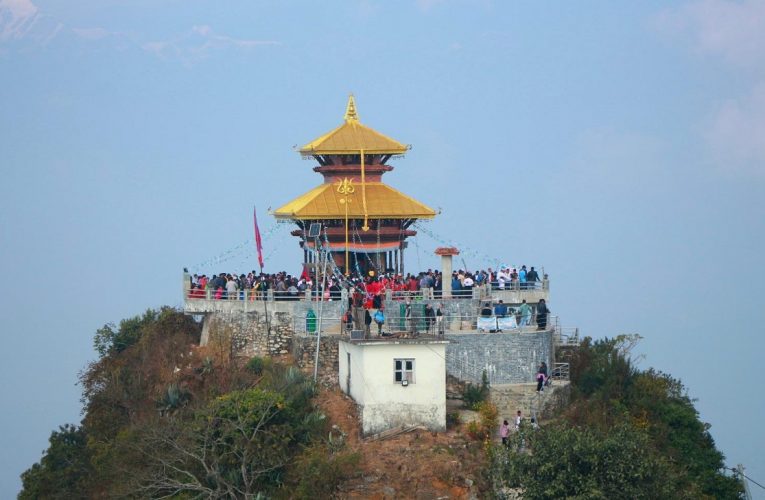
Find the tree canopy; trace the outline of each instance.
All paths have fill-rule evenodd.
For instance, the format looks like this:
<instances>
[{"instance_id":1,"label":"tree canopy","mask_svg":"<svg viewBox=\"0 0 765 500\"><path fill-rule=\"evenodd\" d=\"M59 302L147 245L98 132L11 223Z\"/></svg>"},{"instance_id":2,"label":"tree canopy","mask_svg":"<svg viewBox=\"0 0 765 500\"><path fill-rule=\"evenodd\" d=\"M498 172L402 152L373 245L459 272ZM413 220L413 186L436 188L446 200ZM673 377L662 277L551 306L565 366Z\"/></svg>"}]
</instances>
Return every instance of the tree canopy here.
<instances>
[{"instance_id":1,"label":"tree canopy","mask_svg":"<svg viewBox=\"0 0 765 500\"><path fill-rule=\"evenodd\" d=\"M93 343L100 356L80 373L85 413L81 425L64 425L50 435L50 444L39 462L23 473L20 499L116 497L235 498L330 496L355 459L332 440L324 417L314 407L315 387L298 369L268 359L254 358L246 363L234 355L230 345L223 341L199 348L200 325L188 316L168 307L98 329ZM742 498L741 483L723 473L723 458L680 381L658 371L636 369L628 354L634 339L624 337L594 341L586 339L571 360L571 401L556 420L537 430L526 427L514 434L512 447L489 447L489 474L497 497L505 495L509 488L519 488L528 499L561 498Z\"/></svg>"},{"instance_id":2,"label":"tree canopy","mask_svg":"<svg viewBox=\"0 0 765 500\"><path fill-rule=\"evenodd\" d=\"M514 436L514 447L493 449L491 474L499 496L508 487L523 488L525 498L705 498L713 499L741 498L742 488L738 480L724 474L724 456L716 449L707 424L703 423L680 381L653 369L641 370L634 367L628 352L636 339L627 337L594 341L586 338L571 360L571 403L555 421L537 431L527 428Z\"/></svg>"},{"instance_id":3,"label":"tree canopy","mask_svg":"<svg viewBox=\"0 0 765 500\"><path fill-rule=\"evenodd\" d=\"M256 357L248 363L236 357L227 344L199 348L200 325L188 316L168 307L121 321L118 326L106 325L96 332L94 344L100 357L84 369L79 377L83 390L84 417L81 426L67 425L52 433L49 446L41 459L22 475L23 489L18 498L166 497L187 498L250 498L280 496L288 482L294 490L311 491L302 481L301 464L329 471L337 481L350 462L340 449L328 449L325 442L327 428L323 415L314 409L315 386L298 369ZM325 485L331 491L335 483Z\"/></svg>"}]
</instances>

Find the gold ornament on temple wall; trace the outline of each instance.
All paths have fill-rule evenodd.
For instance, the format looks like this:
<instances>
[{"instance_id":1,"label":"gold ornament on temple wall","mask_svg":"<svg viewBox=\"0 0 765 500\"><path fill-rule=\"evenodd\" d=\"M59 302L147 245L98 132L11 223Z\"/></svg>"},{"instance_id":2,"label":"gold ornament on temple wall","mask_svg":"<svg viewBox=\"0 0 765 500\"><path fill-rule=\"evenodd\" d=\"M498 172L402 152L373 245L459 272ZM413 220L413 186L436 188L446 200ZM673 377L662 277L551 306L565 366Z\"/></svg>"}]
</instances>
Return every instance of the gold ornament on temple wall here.
<instances>
[{"instance_id":1,"label":"gold ornament on temple wall","mask_svg":"<svg viewBox=\"0 0 765 500\"><path fill-rule=\"evenodd\" d=\"M337 188L337 192L345 196L355 193L355 188L352 182L352 179L346 178L338 182Z\"/></svg>"}]
</instances>

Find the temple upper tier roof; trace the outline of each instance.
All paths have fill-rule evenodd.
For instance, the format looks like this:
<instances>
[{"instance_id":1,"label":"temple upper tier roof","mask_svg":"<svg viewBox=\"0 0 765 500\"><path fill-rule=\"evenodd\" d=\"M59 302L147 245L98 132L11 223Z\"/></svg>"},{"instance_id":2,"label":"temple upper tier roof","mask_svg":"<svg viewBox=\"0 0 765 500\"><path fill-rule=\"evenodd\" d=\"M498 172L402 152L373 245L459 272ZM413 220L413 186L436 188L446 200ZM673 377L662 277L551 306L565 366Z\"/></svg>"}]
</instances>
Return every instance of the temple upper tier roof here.
<instances>
[{"instance_id":1,"label":"temple upper tier roof","mask_svg":"<svg viewBox=\"0 0 765 500\"><path fill-rule=\"evenodd\" d=\"M326 183L315 188L274 211L273 215L278 219L296 219L303 220L326 219L343 219L345 215L345 206L341 201L345 196L338 191L338 185ZM432 218L437 214L433 209L387 185L379 182L366 182L367 215L369 219L408 218ZM362 185L357 184L353 195L349 197L351 201L348 205L348 218L364 218L364 211L362 193Z\"/></svg>"},{"instance_id":2,"label":"temple upper tier roof","mask_svg":"<svg viewBox=\"0 0 765 500\"><path fill-rule=\"evenodd\" d=\"M363 150L365 154L384 154L395 155L404 154L410 147L360 123L356 109L355 100L352 94L349 98L343 124L300 148L299 152L304 156L325 155L358 154Z\"/></svg>"}]
</instances>

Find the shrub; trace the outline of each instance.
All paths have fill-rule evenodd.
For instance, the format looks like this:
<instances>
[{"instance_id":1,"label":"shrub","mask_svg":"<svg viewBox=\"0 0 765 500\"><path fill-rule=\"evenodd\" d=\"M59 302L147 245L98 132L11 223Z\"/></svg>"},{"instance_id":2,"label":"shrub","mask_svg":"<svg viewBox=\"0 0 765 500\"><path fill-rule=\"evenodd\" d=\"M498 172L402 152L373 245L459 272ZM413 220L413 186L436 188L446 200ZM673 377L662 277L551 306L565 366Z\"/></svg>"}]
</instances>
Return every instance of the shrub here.
<instances>
[{"instance_id":1,"label":"shrub","mask_svg":"<svg viewBox=\"0 0 765 500\"><path fill-rule=\"evenodd\" d=\"M476 421L470 421L467 426L467 432L469 436L473 439L480 439L482 436L481 428L480 424Z\"/></svg>"},{"instance_id":2,"label":"shrub","mask_svg":"<svg viewBox=\"0 0 765 500\"><path fill-rule=\"evenodd\" d=\"M477 410L479 404L487 399L489 395L489 383L486 371L484 370L482 374L482 381L480 385L475 385L468 382L462 395L464 404L467 409Z\"/></svg>"},{"instance_id":3,"label":"shrub","mask_svg":"<svg viewBox=\"0 0 765 500\"><path fill-rule=\"evenodd\" d=\"M352 453L345 451L333 451L327 443L317 442L305 448L302 454L296 459L294 469L289 473L293 480L293 487L289 488L289 498L332 498L342 480L352 474L360 458L358 453Z\"/></svg>"},{"instance_id":4,"label":"shrub","mask_svg":"<svg viewBox=\"0 0 765 500\"><path fill-rule=\"evenodd\" d=\"M179 386L177 383L172 383L167 386L165 391L157 402L157 405L160 415L171 415L175 413L187 404L191 398L191 393L184 387Z\"/></svg>"},{"instance_id":5,"label":"shrub","mask_svg":"<svg viewBox=\"0 0 765 500\"><path fill-rule=\"evenodd\" d=\"M492 402L485 401L478 404L478 413L479 411L481 425L485 434L490 436L498 422L498 415L499 415L497 407Z\"/></svg>"},{"instance_id":6,"label":"shrub","mask_svg":"<svg viewBox=\"0 0 765 500\"><path fill-rule=\"evenodd\" d=\"M250 359L246 365L247 370L258 376L262 374L266 366L266 359L259 357L254 357Z\"/></svg>"}]
</instances>

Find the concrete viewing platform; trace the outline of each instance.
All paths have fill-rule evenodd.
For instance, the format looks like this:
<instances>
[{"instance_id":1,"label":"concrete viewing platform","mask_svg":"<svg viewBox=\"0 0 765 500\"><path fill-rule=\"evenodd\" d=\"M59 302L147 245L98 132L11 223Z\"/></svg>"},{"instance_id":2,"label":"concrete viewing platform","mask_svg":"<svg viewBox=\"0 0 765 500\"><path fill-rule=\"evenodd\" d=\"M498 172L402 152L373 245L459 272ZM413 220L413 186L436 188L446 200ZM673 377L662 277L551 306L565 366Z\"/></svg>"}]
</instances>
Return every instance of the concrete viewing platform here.
<instances>
[{"instance_id":1,"label":"concrete viewing platform","mask_svg":"<svg viewBox=\"0 0 765 500\"><path fill-rule=\"evenodd\" d=\"M184 276L183 295L183 309L186 314L204 314L222 312L246 312L267 310L274 312L286 312L304 315L310 309L317 310L320 306L326 309L328 317L340 317L348 302L348 292L344 289L325 300L320 300L315 292L307 291L293 295L286 292L275 292L269 289L266 295L256 294L250 290L237 291L234 297L216 299L213 290L191 290L188 278ZM447 295L431 289L424 289L413 292L394 292L386 290L384 302L388 304L403 304L408 297L414 304L430 304L473 303L479 301L495 303L501 301L511 307L520 304L525 300L528 304L536 304L542 299L549 302L549 281L530 283L524 288L517 287L500 289L487 285L474 287L468 295Z\"/></svg>"},{"instance_id":2,"label":"concrete viewing platform","mask_svg":"<svg viewBox=\"0 0 765 500\"><path fill-rule=\"evenodd\" d=\"M385 316L382 330L387 336L377 337L377 324L372 321L370 332L363 338L353 338L343 317L348 309L348 294L344 289L328 300L316 300L310 291L291 297L268 294L256 297L245 289L230 299L209 298L205 290L198 290L203 296L192 296L186 275L183 289L185 313L203 316L202 345L221 341L241 356L270 356L291 353L301 366L311 368L318 350L320 369L337 370L340 343L373 349L406 348L418 349L430 345L444 350L442 361L448 373L465 381L480 383L485 372L491 384L521 383L531 381L541 360L553 366L556 345L576 346L580 340L577 328L562 328L556 316L548 316L546 325L540 329L534 312L540 300L549 298L549 280L531 287L499 290L486 285L474 287L468 297L436 297L433 289L425 289L412 293L398 294L386 289L381 306ZM501 300L514 311L503 317L480 315L486 303L496 304ZM533 310L529 325L522 325L517 307L525 300ZM436 323L434 316L426 317L426 305L443 312Z\"/></svg>"},{"instance_id":3,"label":"concrete viewing platform","mask_svg":"<svg viewBox=\"0 0 765 500\"><path fill-rule=\"evenodd\" d=\"M428 335L423 335L415 337L401 336L378 336L374 335L368 338L361 338L345 337L341 340L357 345L391 345L410 344L414 345L421 344L448 344L454 342L442 336Z\"/></svg>"}]
</instances>

